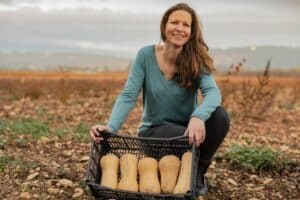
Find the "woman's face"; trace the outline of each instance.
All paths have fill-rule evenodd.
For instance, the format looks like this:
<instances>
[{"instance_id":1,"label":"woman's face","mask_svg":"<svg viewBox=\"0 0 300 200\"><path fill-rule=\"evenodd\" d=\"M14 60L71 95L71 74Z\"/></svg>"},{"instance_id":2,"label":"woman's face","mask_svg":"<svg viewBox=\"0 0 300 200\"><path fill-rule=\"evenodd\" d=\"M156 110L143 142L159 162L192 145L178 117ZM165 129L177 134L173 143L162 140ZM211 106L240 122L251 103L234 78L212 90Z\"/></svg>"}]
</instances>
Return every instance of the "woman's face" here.
<instances>
[{"instance_id":1,"label":"woman's face","mask_svg":"<svg viewBox=\"0 0 300 200\"><path fill-rule=\"evenodd\" d=\"M171 13L166 24L165 30L166 42L167 42L176 46L180 46L181 47L188 41L190 37L191 31L192 18L190 13L184 10L176 10Z\"/></svg>"}]
</instances>

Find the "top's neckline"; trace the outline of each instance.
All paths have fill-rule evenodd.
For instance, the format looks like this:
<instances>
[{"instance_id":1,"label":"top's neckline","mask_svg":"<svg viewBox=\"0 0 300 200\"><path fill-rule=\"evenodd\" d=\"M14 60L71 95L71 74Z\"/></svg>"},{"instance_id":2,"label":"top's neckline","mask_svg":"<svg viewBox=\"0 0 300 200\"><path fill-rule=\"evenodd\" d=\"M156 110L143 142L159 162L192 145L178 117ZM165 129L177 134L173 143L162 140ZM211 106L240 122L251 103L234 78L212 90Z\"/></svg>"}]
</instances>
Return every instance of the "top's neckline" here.
<instances>
[{"instance_id":1,"label":"top's neckline","mask_svg":"<svg viewBox=\"0 0 300 200\"><path fill-rule=\"evenodd\" d=\"M162 77L165 81L171 81L175 80L176 76L176 75L175 73L171 79L166 79L164 75L164 73L161 69L160 65L159 65L156 53L155 44L151 47L153 48L153 54L156 66L160 72L160 73Z\"/></svg>"}]
</instances>

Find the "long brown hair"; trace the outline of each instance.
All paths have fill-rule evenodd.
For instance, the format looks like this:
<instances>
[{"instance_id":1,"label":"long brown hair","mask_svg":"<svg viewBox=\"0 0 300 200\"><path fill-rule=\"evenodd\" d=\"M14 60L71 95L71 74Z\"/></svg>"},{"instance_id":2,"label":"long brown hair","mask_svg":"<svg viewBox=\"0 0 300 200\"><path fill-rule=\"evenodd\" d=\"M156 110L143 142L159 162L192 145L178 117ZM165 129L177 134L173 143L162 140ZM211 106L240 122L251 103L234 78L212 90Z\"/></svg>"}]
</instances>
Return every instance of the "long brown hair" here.
<instances>
[{"instance_id":1,"label":"long brown hair","mask_svg":"<svg viewBox=\"0 0 300 200\"><path fill-rule=\"evenodd\" d=\"M200 76L201 72L211 73L215 71L215 66L214 68L213 60L210 56L208 52L209 49L203 39L202 31L200 26L200 22L194 9L184 3L179 3L169 8L164 14L161 20L160 28L161 32L161 37L164 42L166 39L165 32L166 24L171 13L177 10L182 10L186 11L191 14L192 19L191 30L191 34L189 40L185 43L181 52L178 56L176 62L177 72L178 78L177 76L177 81L182 87L187 88L191 88L196 87Z\"/></svg>"}]
</instances>

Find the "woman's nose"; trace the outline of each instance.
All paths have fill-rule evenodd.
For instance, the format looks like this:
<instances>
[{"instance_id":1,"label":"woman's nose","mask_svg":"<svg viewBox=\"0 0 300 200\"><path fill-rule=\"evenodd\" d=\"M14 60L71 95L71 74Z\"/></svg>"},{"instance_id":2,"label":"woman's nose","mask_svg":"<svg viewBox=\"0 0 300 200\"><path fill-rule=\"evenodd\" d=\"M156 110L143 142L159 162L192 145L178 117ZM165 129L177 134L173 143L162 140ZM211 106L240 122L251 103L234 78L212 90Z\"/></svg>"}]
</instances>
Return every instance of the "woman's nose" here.
<instances>
[{"instance_id":1,"label":"woman's nose","mask_svg":"<svg viewBox=\"0 0 300 200\"><path fill-rule=\"evenodd\" d=\"M178 24L176 27L176 30L179 31L183 31L183 25L182 24Z\"/></svg>"}]
</instances>

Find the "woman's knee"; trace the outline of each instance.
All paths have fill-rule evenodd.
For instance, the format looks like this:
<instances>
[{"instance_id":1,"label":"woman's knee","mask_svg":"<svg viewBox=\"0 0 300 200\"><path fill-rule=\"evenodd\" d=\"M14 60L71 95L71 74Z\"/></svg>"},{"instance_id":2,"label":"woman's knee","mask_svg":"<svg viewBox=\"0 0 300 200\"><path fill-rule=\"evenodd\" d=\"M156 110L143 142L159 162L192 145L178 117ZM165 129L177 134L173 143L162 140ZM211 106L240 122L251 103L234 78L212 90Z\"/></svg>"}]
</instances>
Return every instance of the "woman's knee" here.
<instances>
[{"instance_id":1,"label":"woman's knee","mask_svg":"<svg viewBox=\"0 0 300 200\"><path fill-rule=\"evenodd\" d=\"M212 115L210 119L214 122L212 123L217 127L222 127L223 130L228 130L230 125L230 120L228 112L221 106L218 106L214 112L213 111Z\"/></svg>"},{"instance_id":2,"label":"woman's knee","mask_svg":"<svg viewBox=\"0 0 300 200\"><path fill-rule=\"evenodd\" d=\"M205 124L206 128L206 137L204 143L200 146L200 150L205 153L208 157L212 156L224 139L228 133L230 122L229 116L227 112L223 107L220 106L216 108L216 109L212 114L210 118L207 120Z\"/></svg>"}]
</instances>

